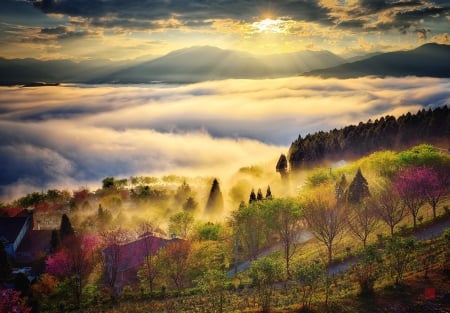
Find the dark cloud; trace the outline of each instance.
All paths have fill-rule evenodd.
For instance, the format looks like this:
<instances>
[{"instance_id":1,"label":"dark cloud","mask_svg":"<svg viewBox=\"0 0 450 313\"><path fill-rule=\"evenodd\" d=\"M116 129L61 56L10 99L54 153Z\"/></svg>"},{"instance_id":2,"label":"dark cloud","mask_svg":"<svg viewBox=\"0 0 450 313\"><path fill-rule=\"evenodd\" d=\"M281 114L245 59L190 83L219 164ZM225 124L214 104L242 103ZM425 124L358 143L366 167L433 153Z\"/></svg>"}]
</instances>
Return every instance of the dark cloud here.
<instances>
[{"instance_id":1,"label":"dark cloud","mask_svg":"<svg viewBox=\"0 0 450 313\"><path fill-rule=\"evenodd\" d=\"M42 34L57 35L64 34L67 32L67 28L63 26L57 26L59 27L47 28L42 28L41 31Z\"/></svg>"},{"instance_id":2,"label":"dark cloud","mask_svg":"<svg viewBox=\"0 0 450 313\"><path fill-rule=\"evenodd\" d=\"M80 17L92 18L97 25L112 26L110 21L115 21L115 26L126 26L136 28L152 25L152 21L165 20L175 17L188 26L204 26L205 20L216 19L231 19L250 22L264 14L272 13L278 16L288 16L297 20L312 21L327 21L329 10L319 5L317 1L308 0L294 1L286 0L266 3L255 0L248 0L234 1L230 0L212 1L195 0L191 1L179 0L130 0L126 1L118 0L103 1L99 0L44 0L40 1L32 0L34 6L46 13L57 13Z\"/></svg>"}]
</instances>

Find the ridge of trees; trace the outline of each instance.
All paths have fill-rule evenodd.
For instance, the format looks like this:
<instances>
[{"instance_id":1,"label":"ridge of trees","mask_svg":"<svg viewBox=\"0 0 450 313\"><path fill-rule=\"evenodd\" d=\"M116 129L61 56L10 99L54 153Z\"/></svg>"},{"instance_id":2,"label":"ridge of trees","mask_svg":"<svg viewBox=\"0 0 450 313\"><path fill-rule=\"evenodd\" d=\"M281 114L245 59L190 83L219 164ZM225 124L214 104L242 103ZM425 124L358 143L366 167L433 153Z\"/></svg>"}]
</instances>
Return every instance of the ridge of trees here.
<instances>
[{"instance_id":1,"label":"ridge of trees","mask_svg":"<svg viewBox=\"0 0 450 313\"><path fill-rule=\"evenodd\" d=\"M390 114L373 121L369 119L366 123L361 122L357 125L352 125L344 127L340 129L334 129L327 132L321 131L311 134L307 134L304 138L300 135L290 146L288 154L288 158L290 169L294 171L306 166L306 167L317 164L329 158L340 158L348 156L358 157L378 150L402 148L411 146L425 140L443 138L448 138L450 131L450 109L446 106L442 106L434 109L420 110L415 114L408 113L396 118Z\"/></svg>"}]
</instances>

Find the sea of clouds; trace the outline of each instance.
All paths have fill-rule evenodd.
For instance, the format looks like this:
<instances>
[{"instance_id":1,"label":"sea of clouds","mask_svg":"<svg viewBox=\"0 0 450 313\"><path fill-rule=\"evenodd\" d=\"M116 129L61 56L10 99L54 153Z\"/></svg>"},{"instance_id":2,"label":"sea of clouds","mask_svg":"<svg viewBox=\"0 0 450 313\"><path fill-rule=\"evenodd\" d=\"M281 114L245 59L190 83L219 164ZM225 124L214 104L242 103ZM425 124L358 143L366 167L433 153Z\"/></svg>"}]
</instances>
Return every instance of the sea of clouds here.
<instances>
[{"instance_id":1,"label":"sea of clouds","mask_svg":"<svg viewBox=\"0 0 450 313\"><path fill-rule=\"evenodd\" d=\"M242 166L276 161L281 153L287 153L290 143L301 135L321 130L325 131L381 117L388 114L398 116L404 113L450 104L450 79L408 77L393 78L325 79L306 77L259 80L231 80L204 82L190 85L69 85L27 88L21 87L0 87L0 199L9 200L31 191L39 191L51 188L73 188L84 185L100 185L105 176L126 177L133 175L160 175L164 174L222 176L230 175Z\"/></svg>"}]
</instances>

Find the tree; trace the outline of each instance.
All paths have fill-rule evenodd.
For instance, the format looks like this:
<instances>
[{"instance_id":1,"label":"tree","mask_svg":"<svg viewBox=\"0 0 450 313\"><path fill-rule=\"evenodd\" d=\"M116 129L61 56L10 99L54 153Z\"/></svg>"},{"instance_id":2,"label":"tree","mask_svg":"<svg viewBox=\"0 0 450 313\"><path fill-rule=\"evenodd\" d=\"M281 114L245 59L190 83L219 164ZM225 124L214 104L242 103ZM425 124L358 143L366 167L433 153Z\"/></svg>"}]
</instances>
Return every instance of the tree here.
<instances>
[{"instance_id":1,"label":"tree","mask_svg":"<svg viewBox=\"0 0 450 313\"><path fill-rule=\"evenodd\" d=\"M273 196L272 195L271 189L269 184L266 191L266 197L264 197L268 200L272 200Z\"/></svg>"},{"instance_id":2,"label":"tree","mask_svg":"<svg viewBox=\"0 0 450 313\"><path fill-rule=\"evenodd\" d=\"M93 235L79 235L66 238L65 247L59 251L49 256L46 262L46 272L57 277L62 280L66 281L72 289L76 306L79 307L81 303L83 294L83 288L92 269L96 262L96 254L100 245L99 238Z\"/></svg>"},{"instance_id":3,"label":"tree","mask_svg":"<svg viewBox=\"0 0 450 313\"><path fill-rule=\"evenodd\" d=\"M26 306L25 301L20 298L20 292L9 289L2 289L0 292L0 313L8 313L12 312L17 313L27 313L31 312L31 308Z\"/></svg>"},{"instance_id":4,"label":"tree","mask_svg":"<svg viewBox=\"0 0 450 313\"><path fill-rule=\"evenodd\" d=\"M115 187L115 181L114 177L107 177L102 180L102 189L111 189Z\"/></svg>"},{"instance_id":5,"label":"tree","mask_svg":"<svg viewBox=\"0 0 450 313\"><path fill-rule=\"evenodd\" d=\"M232 212L230 223L234 229L234 232L239 242L246 251L247 256L252 260L256 259L259 250L263 243L264 233L266 233L265 225L260 204L258 202L248 205L242 202L238 209Z\"/></svg>"},{"instance_id":6,"label":"tree","mask_svg":"<svg viewBox=\"0 0 450 313\"><path fill-rule=\"evenodd\" d=\"M121 260L122 255L120 246L125 243L129 240L129 234L125 229L120 228L105 231L100 234L104 246L106 246L103 253L104 257L104 277L107 285L110 291L110 295L114 297L117 295L116 284L119 267Z\"/></svg>"},{"instance_id":7,"label":"tree","mask_svg":"<svg viewBox=\"0 0 450 313\"><path fill-rule=\"evenodd\" d=\"M278 234L284 249L284 257L287 275L290 277L290 261L296 249L296 237L301 229L302 227L302 210L300 205L292 199L274 199L276 200L266 201L263 205L264 217L266 223L270 229Z\"/></svg>"},{"instance_id":8,"label":"tree","mask_svg":"<svg viewBox=\"0 0 450 313\"><path fill-rule=\"evenodd\" d=\"M448 184L450 177L449 167L442 166L439 173L436 169L430 168L424 168L424 183L426 200L432 208L433 212L433 217L436 218L437 214L436 212L438 204L442 201L444 197L449 191L449 184Z\"/></svg>"},{"instance_id":9,"label":"tree","mask_svg":"<svg viewBox=\"0 0 450 313\"><path fill-rule=\"evenodd\" d=\"M339 204L335 198L334 199L333 191L329 190L326 194L316 193L314 196L307 199L304 208L304 217L310 230L317 239L327 247L328 255L328 263L331 263L332 257L333 246L338 236L342 235L345 229L346 223L346 216L345 207Z\"/></svg>"},{"instance_id":10,"label":"tree","mask_svg":"<svg viewBox=\"0 0 450 313\"><path fill-rule=\"evenodd\" d=\"M301 301L303 306L309 309L311 304L312 298L325 274L326 270L322 264L316 261L307 264L303 264L299 262L295 263L293 271L294 277L298 284L300 288L301 294Z\"/></svg>"},{"instance_id":11,"label":"tree","mask_svg":"<svg viewBox=\"0 0 450 313\"><path fill-rule=\"evenodd\" d=\"M157 245L157 238L152 235L156 227L150 222L143 222L140 226L139 234L143 241L142 248L143 246L145 256L143 265L137 274L148 284L150 292L152 293L154 289L154 284L156 279L160 274L161 270L161 266L160 261L155 252Z\"/></svg>"},{"instance_id":12,"label":"tree","mask_svg":"<svg viewBox=\"0 0 450 313\"><path fill-rule=\"evenodd\" d=\"M411 238L403 238L394 236L390 238L386 248L387 253L386 264L390 270L392 277L395 277L395 284L398 285L402 280L404 274L414 259L414 253L417 246L417 242Z\"/></svg>"},{"instance_id":13,"label":"tree","mask_svg":"<svg viewBox=\"0 0 450 313\"><path fill-rule=\"evenodd\" d=\"M257 197L254 191L254 189L252 189L249 197L249 204L251 204L257 201Z\"/></svg>"},{"instance_id":14,"label":"tree","mask_svg":"<svg viewBox=\"0 0 450 313\"><path fill-rule=\"evenodd\" d=\"M189 242L184 240L176 240L168 243L164 248L160 250L160 254L165 261L165 272L167 277L173 282L175 286L179 291L183 289L186 283L188 262L191 246Z\"/></svg>"},{"instance_id":15,"label":"tree","mask_svg":"<svg viewBox=\"0 0 450 313\"><path fill-rule=\"evenodd\" d=\"M169 221L169 232L170 234L174 234L183 238L187 238L187 237L191 230L193 225L194 219L191 213L187 212L183 211L185 212L180 212L170 216Z\"/></svg>"},{"instance_id":16,"label":"tree","mask_svg":"<svg viewBox=\"0 0 450 313\"><path fill-rule=\"evenodd\" d=\"M197 201L191 196L192 197L188 197L184 203L182 209L185 211L189 212L193 212L197 209L198 205Z\"/></svg>"},{"instance_id":17,"label":"tree","mask_svg":"<svg viewBox=\"0 0 450 313\"><path fill-rule=\"evenodd\" d=\"M401 170L394 182L394 187L401 197L404 203L409 210L413 218L413 227L416 228L417 224L417 218L419 210L426 201L427 193L427 185L429 182L429 172L428 168L424 167L411 167Z\"/></svg>"},{"instance_id":18,"label":"tree","mask_svg":"<svg viewBox=\"0 0 450 313\"><path fill-rule=\"evenodd\" d=\"M224 272L219 270L214 269L210 269L204 273L197 281L197 285L204 294L210 298L215 313L216 312L222 313L225 300L225 294L228 280Z\"/></svg>"},{"instance_id":19,"label":"tree","mask_svg":"<svg viewBox=\"0 0 450 313\"><path fill-rule=\"evenodd\" d=\"M257 192L257 196L256 199L257 201L261 201L265 199L264 198L261 190L260 187Z\"/></svg>"},{"instance_id":20,"label":"tree","mask_svg":"<svg viewBox=\"0 0 450 313\"><path fill-rule=\"evenodd\" d=\"M394 234L394 227L400 223L404 218L406 214L405 207L402 200L400 196L393 186L389 182L376 191L369 201L368 204L378 217L385 223L389 226L391 236L395 235Z\"/></svg>"},{"instance_id":21,"label":"tree","mask_svg":"<svg viewBox=\"0 0 450 313\"><path fill-rule=\"evenodd\" d=\"M64 243L65 239L75 235L75 232L67 215L68 214L63 214L61 219L60 230L60 237L62 242Z\"/></svg>"},{"instance_id":22,"label":"tree","mask_svg":"<svg viewBox=\"0 0 450 313\"><path fill-rule=\"evenodd\" d=\"M205 212L209 214L214 213L218 213L223 211L224 203L218 180L214 178L212 185L209 195L205 210Z\"/></svg>"},{"instance_id":23,"label":"tree","mask_svg":"<svg viewBox=\"0 0 450 313\"><path fill-rule=\"evenodd\" d=\"M364 252L359 262L352 267L352 271L357 282L358 282L360 290L360 295L364 296L371 295L374 291L374 286L375 282L380 276L382 272L381 263L382 265L382 256L374 246L371 246L364 249Z\"/></svg>"},{"instance_id":24,"label":"tree","mask_svg":"<svg viewBox=\"0 0 450 313\"><path fill-rule=\"evenodd\" d=\"M6 284L12 277L12 269L4 244L2 240L0 240L0 287Z\"/></svg>"},{"instance_id":25,"label":"tree","mask_svg":"<svg viewBox=\"0 0 450 313\"><path fill-rule=\"evenodd\" d=\"M274 288L274 284L281 279L280 270L280 265L275 260L265 257L251 263L249 275L257 289L259 302L262 308L262 312L270 312L271 300Z\"/></svg>"},{"instance_id":26,"label":"tree","mask_svg":"<svg viewBox=\"0 0 450 313\"><path fill-rule=\"evenodd\" d=\"M364 201L358 206L350 206L349 210L348 219L347 224L348 222L349 229L353 236L362 242L365 249L368 236L374 232L376 228L378 221L378 217L372 208L368 203L368 201Z\"/></svg>"},{"instance_id":27,"label":"tree","mask_svg":"<svg viewBox=\"0 0 450 313\"><path fill-rule=\"evenodd\" d=\"M368 183L364 176L363 176L361 171L359 167L354 178L350 184L347 191L347 200L349 204L356 205L360 204L364 198L369 197L370 195L369 189L368 187ZM342 184L346 183L341 180Z\"/></svg>"},{"instance_id":28,"label":"tree","mask_svg":"<svg viewBox=\"0 0 450 313\"><path fill-rule=\"evenodd\" d=\"M282 180L286 180L288 176L288 164L286 156L283 154L281 154L277 162L276 167L276 171L280 173L281 177Z\"/></svg>"}]
</instances>

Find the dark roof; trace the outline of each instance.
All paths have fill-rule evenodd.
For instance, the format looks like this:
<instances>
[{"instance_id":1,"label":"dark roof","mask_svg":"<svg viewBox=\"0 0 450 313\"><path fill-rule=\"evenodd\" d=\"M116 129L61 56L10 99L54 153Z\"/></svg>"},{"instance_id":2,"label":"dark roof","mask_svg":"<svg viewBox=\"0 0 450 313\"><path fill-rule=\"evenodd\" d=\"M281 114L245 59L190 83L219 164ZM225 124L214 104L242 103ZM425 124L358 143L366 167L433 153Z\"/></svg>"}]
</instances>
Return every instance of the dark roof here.
<instances>
[{"instance_id":1,"label":"dark roof","mask_svg":"<svg viewBox=\"0 0 450 313\"><path fill-rule=\"evenodd\" d=\"M13 243L16 239L27 220L29 218L27 217L1 217L0 220L0 239L4 241L6 243Z\"/></svg>"},{"instance_id":2,"label":"dark roof","mask_svg":"<svg viewBox=\"0 0 450 313\"><path fill-rule=\"evenodd\" d=\"M17 250L16 255L17 261L25 263L31 262L42 253L47 253L50 246L51 236L52 230L29 230L23 239L20 245Z\"/></svg>"},{"instance_id":3,"label":"dark roof","mask_svg":"<svg viewBox=\"0 0 450 313\"><path fill-rule=\"evenodd\" d=\"M150 235L128 243L119 246L120 251L119 254L119 271L124 271L131 268L135 268L141 266L144 262L145 256L149 254L155 255L159 249L165 246L170 240L163 238L151 235ZM104 250L105 255L112 253L112 247L109 247Z\"/></svg>"}]
</instances>

